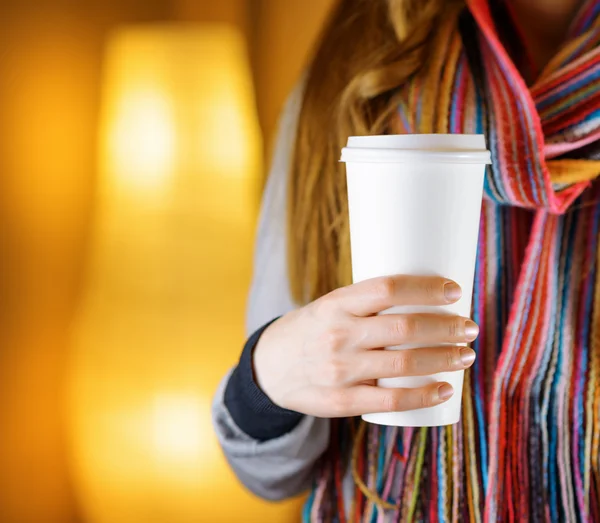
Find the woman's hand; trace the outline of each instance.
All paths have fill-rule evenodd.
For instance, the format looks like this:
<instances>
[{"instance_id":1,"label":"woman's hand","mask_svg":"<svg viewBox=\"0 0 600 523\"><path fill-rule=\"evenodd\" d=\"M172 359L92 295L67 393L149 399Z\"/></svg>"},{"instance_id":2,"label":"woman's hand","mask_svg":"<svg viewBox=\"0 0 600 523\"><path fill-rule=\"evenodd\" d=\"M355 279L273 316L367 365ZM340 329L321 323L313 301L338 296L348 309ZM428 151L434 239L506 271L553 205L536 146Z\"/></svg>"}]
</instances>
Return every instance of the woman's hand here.
<instances>
[{"instance_id":1,"label":"woman's hand","mask_svg":"<svg viewBox=\"0 0 600 523\"><path fill-rule=\"evenodd\" d=\"M478 335L478 326L467 318L445 315L423 314L376 314L393 306L404 305L445 305L457 301L461 295L460 287L450 280L438 277L396 276L377 278L339 289L279 319L265 330L254 352L254 367L257 383L272 401L281 407L319 417L345 417L374 412L399 411L435 406L448 400L453 394L452 386L444 382L414 389L391 389L374 386L376 378L427 375L445 371L458 371L470 367L475 359L475 352L468 347L438 345L445 343L472 342ZM388 351L381 347L418 343L432 345L427 348Z\"/></svg>"}]
</instances>

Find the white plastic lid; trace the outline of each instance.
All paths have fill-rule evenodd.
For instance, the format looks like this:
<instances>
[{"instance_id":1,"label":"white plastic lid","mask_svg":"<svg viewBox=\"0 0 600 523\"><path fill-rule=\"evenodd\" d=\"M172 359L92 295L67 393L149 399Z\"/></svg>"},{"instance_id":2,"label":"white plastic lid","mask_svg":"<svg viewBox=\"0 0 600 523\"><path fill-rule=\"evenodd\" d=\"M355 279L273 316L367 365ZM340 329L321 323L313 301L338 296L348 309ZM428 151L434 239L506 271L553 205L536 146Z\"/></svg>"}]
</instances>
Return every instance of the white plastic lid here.
<instances>
[{"instance_id":1,"label":"white plastic lid","mask_svg":"<svg viewBox=\"0 0 600 523\"><path fill-rule=\"evenodd\" d=\"M341 162L392 163L425 162L446 163L491 164L491 156L489 150L487 150L484 135L451 134L413 134L405 135L355 136L349 137L346 147L342 149Z\"/></svg>"}]
</instances>

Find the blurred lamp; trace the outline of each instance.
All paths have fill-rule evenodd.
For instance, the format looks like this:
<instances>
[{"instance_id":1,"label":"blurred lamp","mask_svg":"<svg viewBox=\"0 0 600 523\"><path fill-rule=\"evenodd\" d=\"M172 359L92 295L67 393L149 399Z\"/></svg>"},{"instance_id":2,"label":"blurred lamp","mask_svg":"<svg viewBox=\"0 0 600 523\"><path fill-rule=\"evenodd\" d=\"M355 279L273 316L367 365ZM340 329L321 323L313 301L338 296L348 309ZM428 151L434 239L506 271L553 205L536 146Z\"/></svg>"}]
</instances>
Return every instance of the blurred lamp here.
<instances>
[{"instance_id":1,"label":"blurred lamp","mask_svg":"<svg viewBox=\"0 0 600 523\"><path fill-rule=\"evenodd\" d=\"M247 56L240 34L225 26L162 25L124 28L113 35L108 43L103 85L97 203L85 293L76 325L69 384L69 416L75 482L86 518L91 523L180 523L204 521L242 521L249 510L263 510L236 486L219 453L210 423L210 400L217 383L243 342L242 314L250 269L249 257L255 210L261 147ZM236 504L226 497L234 488ZM210 515L210 506L221 515Z\"/></svg>"}]
</instances>

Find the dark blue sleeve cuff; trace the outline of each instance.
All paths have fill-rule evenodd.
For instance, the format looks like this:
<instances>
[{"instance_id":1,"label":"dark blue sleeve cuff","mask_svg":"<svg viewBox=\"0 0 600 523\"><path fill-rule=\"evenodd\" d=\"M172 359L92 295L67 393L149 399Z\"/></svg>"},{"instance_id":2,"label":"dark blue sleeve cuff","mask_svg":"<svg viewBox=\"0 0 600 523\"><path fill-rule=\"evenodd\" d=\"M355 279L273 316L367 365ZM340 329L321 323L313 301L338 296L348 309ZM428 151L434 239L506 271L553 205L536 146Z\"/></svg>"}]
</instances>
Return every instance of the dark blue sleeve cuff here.
<instances>
[{"instance_id":1,"label":"dark blue sleeve cuff","mask_svg":"<svg viewBox=\"0 0 600 523\"><path fill-rule=\"evenodd\" d=\"M224 403L236 425L245 433L256 440L263 441L277 438L291 431L300 421L303 415L297 412L285 409L276 405L264 394L255 381L252 362L253 352L264 330L274 322L270 322L253 334L246 343L237 366L232 373L228 381L224 395Z\"/></svg>"}]
</instances>

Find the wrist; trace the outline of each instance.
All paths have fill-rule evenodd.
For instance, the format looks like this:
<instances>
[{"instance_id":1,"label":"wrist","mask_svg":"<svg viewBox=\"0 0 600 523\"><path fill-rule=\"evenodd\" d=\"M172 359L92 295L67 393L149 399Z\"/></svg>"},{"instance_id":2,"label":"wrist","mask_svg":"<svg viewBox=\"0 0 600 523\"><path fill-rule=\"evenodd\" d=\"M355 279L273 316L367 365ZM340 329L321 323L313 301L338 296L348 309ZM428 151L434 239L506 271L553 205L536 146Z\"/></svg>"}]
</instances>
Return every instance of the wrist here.
<instances>
[{"instance_id":1,"label":"wrist","mask_svg":"<svg viewBox=\"0 0 600 523\"><path fill-rule=\"evenodd\" d=\"M262 441L279 437L292 430L300 421L302 414L277 406L261 388L256 379L253 363L255 350L261 337L272 322L259 330L250 337L244 348L238 365L234 370L228 382L225 392L225 404L235 422L242 431L257 440Z\"/></svg>"}]
</instances>

